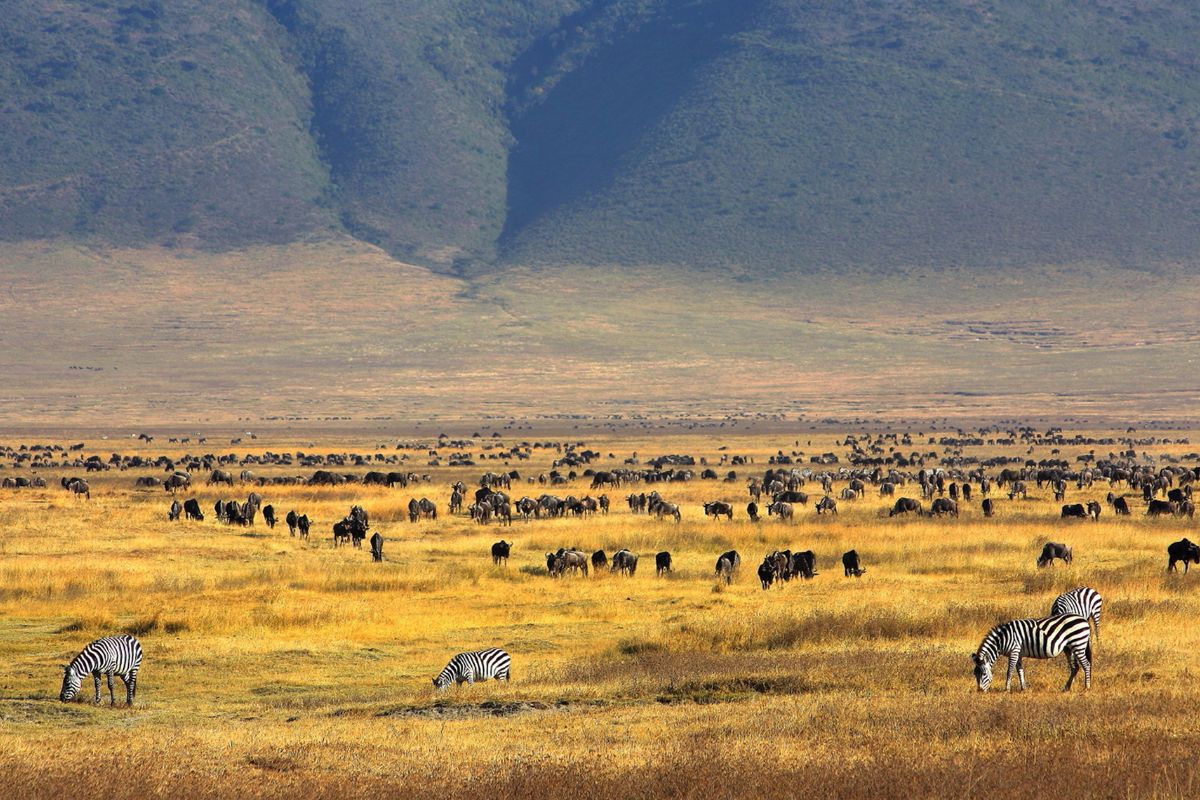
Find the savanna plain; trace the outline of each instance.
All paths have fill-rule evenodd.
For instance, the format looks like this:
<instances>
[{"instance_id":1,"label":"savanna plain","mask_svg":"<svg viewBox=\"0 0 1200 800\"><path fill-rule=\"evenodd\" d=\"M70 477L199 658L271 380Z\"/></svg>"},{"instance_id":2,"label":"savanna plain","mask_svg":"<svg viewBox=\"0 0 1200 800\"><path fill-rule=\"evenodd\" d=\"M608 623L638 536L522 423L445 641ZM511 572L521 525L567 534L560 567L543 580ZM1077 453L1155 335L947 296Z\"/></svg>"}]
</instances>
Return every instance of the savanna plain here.
<instances>
[{"instance_id":1,"label":"savanna plain","mask_svg":"<svg viewBox=\"0 0 1200 800\"><path fill-rule=\"evenodd\" d=\"M1200 792L1194 757L1200 743L1196 709L1198 576L1166 573L1166 546L1196 531L1187 517L1148 518L1141 498L1128 490L1134 514L1118 519L1106 504L1099 522L1061 519L1050 488L1033 485L1024 501L993 489L996 517L984 519L977 494L957 518L887 517L891 501L870 484L862 500L840 500L836 517L800 505L792 522L746 519L747 482L781 452L817 472L847 466L846 430L738 432L712 427L702 431L549 433L509 431L456 448L422 437L278 430L238 444L213 436L203 445L90 436L81 455L306 452L399 456L401 465L337 470L412 469L430 480L406 487L207 486L199 473L190 492L206 511L204 522L168 522L169 493L134 488L134 479L162 469L90 473L91 500L75 499L57 481L79 469L45 469L48 488L0 491L0 795L12 797L265 796L562 797L1196 797ZM1057 594L1085 584L1102 592L1105 604L1091 690L1063 693L1065 659L1027 662L1028 691L977 693L968 658L990 626L1007 619L1046 615ZM640 462L675 452L705 459L720 478L691 481L609 489L613 509L606 515L481 525L445 509L454 481L475 488L483 471L518 470L510 495L596 495L584 470L618 468L636 453ZM94 638L126 631L137 634L145 650L136 705L93 705L89 678L77 702L59 703L60 667ZM1126 446L946 446L932 441L945 432L913 429L914 441L897 452L922 454L931 468L943 457L1046 459L1124 451ZM213 501L258 491L281 517L293 508L314 520L309 542L290 537L286 526L230 527L212 519ZM511 653L513 680L435 691L431 680L456 652L492 646ZM640 553L637 575L547 576L545 553L563 546ZM565 486L530 484L562 451L530 447L528 459L494 457L521 442L573 442L602 454ZM765 554L778 548L816 551L818 575L763 591L754 570ZM368 548L332 547L330 525L360 504L385 538L383 563L372 563ZM1193 467L1200 434L1180 430L1126 434L1123 428L1088 435L1154 437L1156 443L1136 446L1139 459L1172 456ZM681 522L631 514L624 495L654 489L682 508ZM1069 543L1075 561L1038 570L1034 561L1047 540ZM744 561L728 587L714 579L714 561L732 548ZM408 521L407 502L416 496L438 503L438 520ZM1070 486L1066 502L1104 501L1109 485ZM700 504L713 499L735 503L734 521L705 519ZM867 570L860 578L844 578L839 556L854 547ZM513 543L508 565L493 565L489 546L502 538ZM252 466L256 476L311 474L312 468ZM655 576L654 553L670 550L675 571ZM473 466L445 466L453 451L472 453ZM839 456L836 466L809 464L822 452ZM8 435L8 446L53 440ZM2 476L30 475L28 467L8 464ZM910 483L895 496L921 496ZM737 454L753 463L720 463Z\"/></svg>"}]
</instances>

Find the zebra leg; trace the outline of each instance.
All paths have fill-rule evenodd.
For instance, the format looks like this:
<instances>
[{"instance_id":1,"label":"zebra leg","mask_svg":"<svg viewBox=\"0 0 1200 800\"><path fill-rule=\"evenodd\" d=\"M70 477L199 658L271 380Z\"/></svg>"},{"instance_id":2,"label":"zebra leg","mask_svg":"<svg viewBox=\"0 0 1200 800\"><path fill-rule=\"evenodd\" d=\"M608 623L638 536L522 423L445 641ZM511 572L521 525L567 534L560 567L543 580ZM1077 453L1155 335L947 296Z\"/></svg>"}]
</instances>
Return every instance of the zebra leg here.
<instances>
[{"instance_id":1,"label":"zebra leg","mask_svg":"<svg viewBox=\"0 0 1200 800\"><path fill-rule=\"evenodd\" d=\"M110 693L110 705L115 705L115 698L113 674L112 672L106 673L107 683Z\"/></svg>"},{"instance_id":2,"label":"zebra leg","mask_svg":"<svg viewBox=\"0 0 1200 800\"><path fill-rule=\"evenodd\" d=\"M1081 654L1070 654L1068 657L1068 664L1070 668L1068 679L1063 690L1065 692L1069 691L1075 678L1080 666Z\"/></svg>"},{"instance_id":3,"label":"zebra leg","mask_svg":"<svg viewBox=\"0 0 1200 800\"><path fill-rule=\"evenodd\" d=\"M1023 665L1023 660L1018 660L1017 668L1020 690L1023 692L1026 688L1026 683Z\"/></svg>"},{"instance_id":4,"label":"zebra leg","mask_svg":"<svg viewBox=\"0 0 1200 800\"><path fill-rule=\"evenodd\" d=\"M1008 664L1006 675L1006 683L1005 688L1006 692L1011 691L1011 680L1014 672L1017 668L1017 666L1020 656L1018 651L1015 651L1010 654ZM1024 688L1022 684L1022 689Z\"/></svg>"},{"instance_id":5,"label":"zebra leg","mask_svg":"<svg viewBox=\"0 0 1200 800\"><path fill-rule=\"evenodd\" d=\"M121 675L121 677L125 685L127 698L127 706L133 706L133 680L132 673L128 673Z\"/></svg>"},{"instance_id":6,"label":"zebra leg","mask_svg":"<svg viewBox=\"0 0 1200 800\"><path fill-rule=\"evenodd\" d=\"M101 679L99 671L93 673L95 688L94 704L99 705L101 700L100 697L101 683Z\"/></svg>"}]
</instances>

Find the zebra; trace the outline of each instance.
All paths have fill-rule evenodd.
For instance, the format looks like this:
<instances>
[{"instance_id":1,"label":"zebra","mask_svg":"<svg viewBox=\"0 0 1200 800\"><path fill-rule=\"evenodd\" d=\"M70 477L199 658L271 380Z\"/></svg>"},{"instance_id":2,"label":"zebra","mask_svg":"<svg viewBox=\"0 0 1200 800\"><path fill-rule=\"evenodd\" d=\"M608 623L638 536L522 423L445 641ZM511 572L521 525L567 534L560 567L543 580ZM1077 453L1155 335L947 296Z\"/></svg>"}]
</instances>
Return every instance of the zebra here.
<instances>
[{"instance_id":1,"label":"zebra","mask_svg":"<svg viewBox=\"0 0 1200 800\"><path fill-rule=\"evenodd\" d=\"M1080 666L1084 669L1085 689L1091 686L1091 661L1090 626L1086 618L1073 614L1061 614L1039 619L1019 619L1000 624L989 631L971 658L974 665L974 673L979 691L987 691L992 680L992 664L1002 653L1008 656L1006 691L1010 690L1012 674L1016 670L1022 692L1026 687L1022 658L1026 656L1038 659L1053 658L1066 651L1070 674L1063 691L1069 691Z\"/></svg>"},{"instance_id":2,"label":"zebra","mask_svg":"<svg viewBox=\"0 0 1200 800\"><path fill-rule=\"evenodd\" d=\"M439 675L432 680L434 685L438 690L448 688L452 683L473 685L476 680L483 681L490 679L509 681L511 656L499 648L490 648L484 650L461 653L453 657Z\"/></svg>"},{"instance_id":3,"label":"zebra","mask_svg":"<svg viewBox=\"0 0 1200 800\"><path fill-rule=\"evenodd\" d=\"M143 654L142 647L136 638L128 634L101 638L87 645L69 664L64 666L64 676L60 696L60 701L69 702L78 694L83 677L89 673L95 678L95 704L101 703L101 674L107 676L111 705L115 705L113 674L119 675L125 684L127 692L127 705L132 706L136 691L137 677Z\"/></svg>"},{"instance_id":4,"label":"zebra","mask_svg":"<svg viewBox=\"0 0 1200 800\"><path fill-rule=\"evenodd\" d=\"M1054 601L1051 610L1051 615L1073 614L1089 620L1095 625L1095 639L1099 640L1099 629L1102 607L1102 597L1098 591L1088 587L1081 587L1069 591L1061 595Z\"/></svg>"}]
</instances>

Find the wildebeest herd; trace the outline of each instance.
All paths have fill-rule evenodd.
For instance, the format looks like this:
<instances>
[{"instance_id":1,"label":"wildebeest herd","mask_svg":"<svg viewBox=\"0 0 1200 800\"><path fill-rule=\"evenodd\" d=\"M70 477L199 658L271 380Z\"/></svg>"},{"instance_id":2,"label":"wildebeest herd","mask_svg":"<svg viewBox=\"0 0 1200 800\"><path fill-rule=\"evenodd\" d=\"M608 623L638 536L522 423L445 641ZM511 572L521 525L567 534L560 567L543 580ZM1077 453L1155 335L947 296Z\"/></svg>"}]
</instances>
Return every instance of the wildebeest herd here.
<instances>
[{"instance_id":1,"label":"wildebeest herd","mask_svg":"<svg viewBox=\"0 0 1200 800\"><path fill-rule=\"evenodd\" d=\"M1093 451L1071 463L1058 457L1036 461L999 457L982 460L961 455L962 447L984 444L984 436L961 434L938 439L943 455L921 454L908 434L844 439L847 453L812 456L777 451L764 469L754 469L753 458L721 455L719 471L691 456L664 456L641 465L632 457L621 467L594 470L590 465L603 456L582 446L558 443L552 469L525 479L515 470L487 470L471 490L461 479L450 486L445 510L452 516L466 516L479 525L529 523L570 518L585 520L611 513L610 491L624 500L630 514L679 523L693 515L721 526L742 516L735 492L745 501L745 518L755 524L794 524L809 508L814 519L866 504L869 491L886 500L878 517L942 519L948 524L972 512L975 499L983 519L1004 518L1005 509L1029 499L1031 488L1050 491L1061 510L1045 524L1086 524L1100 520L1107 508L1115 517L1131 517L1140 502L1148 518L1193 519L1193 486L1200 477L1200 466L1186 467L1175 457L1152 458L1136 451L1131 440L1098 440L1090 444L1123 448L1102 458ZM70 467L95 472L141 468L162 470L166 477L142 475L134 480L134 489L160 489L172 495L167 520L203 522L207 517L197 498L177 499L194 485L193 472L208 471L204 485L223 490L240 484L252 489L244 499L219 499L211 506L212 518L223 525L251 527L260 519L274 529L277 509L262 496L275 486L347 487L356 485L400 488L432 483L431 477L409 470L346 472L343 468L384 462L401 465L397 456L270 454L249 456L217 455L148 460L125 456L18 459L13 467L47 469ZM1089 684L1091 652L1076 621L1057 618L1086 616L1075 611L1032 621L1017 620L995 628L973 658L981 689L990 681L990 657L1008 653L1023 685L1020 656L1046 657L1067 651L1072 671L1082 668ZM545 574L553 577L638 574L639 552L566 546L545 554ZM756 568L762 590L812 580L820 573L814 549L770 549ZM343 518L329 523L334 547L360 548L369 535L372 560L383 562L384 534L371 528L367 499L355 503ZM740 488L692 507L668 500L672 485L716 480ZM987 444L1079 444L1058 432L1024 429L993 434ZM703 568L721 584L731 585L737 576L743 557L729 549ZM1200 546L1186 538L1168 545L1168 572L1200 562ZM1038 568L1075 561L1072 545L1048 540L1035 560ZM425 497L410 498L406 518L413 523L439 523L438 504ZM667 577L687 569L668 549L652 550L656 576ZM311 523L308 515L291 508L283 518L291 535L307 541ZM860 578L868 571L860 554L852 548L839 556L844 577ZM91 500L93 487L82 476L67 476L57 482L76 499ZM3 477L4 489L47 489L46 478L36 475ZM315 469L310 476L256 476L251 467L299 466ZM503 538L489 548L493 565L504 568L518 547ZM589 481L587 495L555 494L580 481ZM516 446L500 453L505 460L520 459L529 449ZM460 450L449 460L459 467L474 461ZM512 490L523 482L533 488L526 494ZM1072 492L1086 494L1077 502L1066 502ZM661 528L666 539L674 525Z\"/></svg>"}]
</instances>

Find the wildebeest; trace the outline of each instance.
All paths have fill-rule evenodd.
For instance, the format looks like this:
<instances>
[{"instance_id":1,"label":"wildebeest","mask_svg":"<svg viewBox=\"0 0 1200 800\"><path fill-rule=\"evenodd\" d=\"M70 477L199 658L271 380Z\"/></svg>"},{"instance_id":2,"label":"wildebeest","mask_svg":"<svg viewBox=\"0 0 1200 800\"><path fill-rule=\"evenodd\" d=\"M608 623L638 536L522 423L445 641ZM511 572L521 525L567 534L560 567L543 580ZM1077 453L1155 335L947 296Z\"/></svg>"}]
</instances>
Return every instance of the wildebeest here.
<instances>
[{"instance_id":1,"label":"wildebeest","mask_svg":"<svg viewBox=\"0 0 1200 800\"><path fill-rule=\"evenodd\" d=\"M1186 538L1168 545L1168 572L1177 571L1176 563L1182 561L1185 566L1185 575L1188 571L1191 563L1196 563L1200 566L1200 546Z\"/></svg>"},{"instance_id":2,"label":"wildebeest","mask_svg":"<svg viewBox=\"0 0 1200 800\"><path fill-rule=\"evenodd\" d=\"M990 518L994 516L994 504L991 498L985 497L981 503L981 508L984 518Z\"/></svg>"},{"instance_id":3,"label":"wildebeest","mask_svg":"<svg viewBox=\"0 0 1200 800\"><path fill-rule=\"evenodd\" d=\"M815 506L816 510L819 515L829 512L837 516L837 502L831 497L825 496Z\"/></svg>"},{"instance_id":4,"label":"wildebeest","mask_svg":"<svg viewBox=\"0 0 1200 800\"><path fill-rule=\"evenodd\" d=\"M723 579L727 584L731 583L734 570L740 565L741 561L740 554L735 550L730 550L718 557L715 571L719 579Z\"/></svg>"},{"instance_id":5,"label":"wildebeest","mask_svg":"<svg viewBox=\"0 0 1200 800\"><path fill-rule=\"evenodd\" d=\"M793 553L791 560L791 571L793 575L798 575L807 580L811 579L817 574L815 568L815 553L812 550Z\"/></svg>"},{"instance_id":6,"label":"wildebeest","mask_svg":"<svg viewBox=\"0 0 1200 800\"><path fill-rule=\"evenodd\" d=\"M1113 511L1115 515L1130 515L1131 513L1127 499L1123 496L1114 498L1112 501Z\"/></svg>"},{"instance_id":7,"label":"wildebeest","mask_svg":"<svg viewBox=\"0 0 1200 800\"><path fill-rule=\"evenodd\" d=\"M204 517L198 501L194 498L190 498L183 503L183 508L185 519L190 520L203 521Z\"/></svg>"},{"instance_id":8,"label":"wildebeest","mask_svg":"<svg viewBox=\"0 0 1200 800\"><path fill-rule=\"evenodd\" d=\"M746 510L748 518L753 522L759 521L759 508L756 502L750 501L747 505Z\"/></svg>"},{"instance_id":9,"label":"wildebeest","mask_svg":"<svg viewBox=\"0 0 1200 800\"><path fill-rule=\"evenodd\" d=\"M1018 495L1023 499L1027 499L1027 486L1025 482L1020 480L1018 480L1011 483L1008 498L1013 501Z\"/></svg>"},{"instance_id":10,"label":"wildebeest","mask_svg":"<svg viewBox=\"0 0 1200 800\"><path fill-rule=\"evenodd\" d=\"M920 515L922 511L922 507L920 502L911 498L903 497L896 500L892 508L889 512L889 517L910 513L915 513Z\"/></svg>"},{"instance_id":11,"label":"wildebeest","mask_svg":"<svg viewBox=\"0 0 1200 800\"><path fill-rule=\"evenodd\" d=\"M930 515L940 517L944 515L949 515L955 517L959 516L958 504L954 499L940 497L933 500L930 509Z\"/></svg>"},{"instance_id":12,"label":"wildebeest","mask_svg":"<svg viewBox=\"0 0 1200 800\"><path fill-rule=\"evenodd\" d=\"M592 568L599 574L599 571L608 564L607 556L603 550L596 550L591 557Z\"/></svg>"},{"instance_id":13,"label":"wildebeest","mask_svg":"<svg viewBox=\"0 0 1200 800\"><path fill-rule=\"evenodd\" d=\"M1051 564L1054 559L1058 558L1068 564L1072 563L1073 557L1072 549L1065 544L1049 542L1045 544L1041 553L1037 560L1037 565L1040 569Z\"/></svg>"},{"instance_id":14,"label":"wildebeest","mask_svg":"<svg viewBox=\"0 0 1200 800\"><path fill-rule=\"evenodd\" d=\"M1185 516L1191 519L1194 517L1195 511L1195 507L1193 501L1189 499L1186 499L1176 504L1175 514L1180 517Z\"/></svg>"},{"instance_id":15,"label":"wildebeest","mask_svg":"<svg viewBox=\"0 0 1200 800\"><path fill-rule=\"evenodd\" d=\"M667 516L673 517L677 522L681 521L681 513L677 504L661 501L655 505L653 511L659 520Z\"/></svg>"},{"instance_id":16,"label":"wildebeest","mask_svg":"<svg viewBox=\"0 0 1200 800\"><path fill-rule=\"evenodd\" d=\"M1146 515L1151 516L1160 516L1170 514L1174 514L1175 510L1174 504L1168 501L1162 500L1151 499L1148 503Z\"/></svg>"},{"instance_id":17,"label":"wildebeest","mask_svg":"<svg viewBox=\"0 0 1200 800\"><path fill-rule=\"evenodd\" d=\"M306 540L308 539L310 527L310 521L306 514L302 514L297 519L297 527L299 534L299 538Z\"/></svg>"},{"instance_id":18,"label":"wildebeest","mask_svg":"<svg viewBox=\"0 0 1200 800\"><path fill-rule=\"evenodd\" d=\"M230 486L234 486L234 479L232 474L223 470L213 470L207 482L210 485L217 483L222 483Z\"/></svg>"},{"instance_id":19,"label":"wildebeest","mask_svg":"<svg viewBox=\"0 0 1200 800\"><path fill-rule=\"evenodd\" d=\"M156 488L162 485L162 480L153 476L140 476L135 481L135 487L140 488Z\"/></svg>"},{"instance_id":20,"label":"wildebeest","mask_svg":"<svg viewBox=\"0 0 1200 800\"><path fill-rule=\"evenodd\" d=\"M382 562L383 558L383 545L384 541L382 536L378 531L371 536L370 543L373 561L378 562Z\"/></svg>"},{"instance_id":21,"label":"wildebeest","mask_svg":"<svg viewBox=\"0 0 1200 800\"><path fill-rule=\"evenodd\" d=\"M763 590L768 589L775 580L775 570L773 565L769 560L765 560L758 566L757 573Z\"/></svg>"},{"instance_id":22,"label":"wildebeest","mask_svg":"<svg viewBox=\"0 0 1200 800\"><path fill-rule=\"evenodd\" d=\"M174 494L179 488L186 488L190 486L190 476L186 473L176 472L163 481L164 490Z\"/></svg>"},{"instance_id":23,"label":"wildebeest","mask_svg":"<svg viewBox=\"0 0 1200 800\"><path fill-rule=\"evenodd\" d=\"M273 529L276 523L276 517L273 505L267 504L262 510L263 517L265 522L269 528Z\"/></svg>"},{"instance_id":24,"label":"wildebeest","mask_svg":"<svg viewBox=\"0 0 1200 800\"><path fill-rule=\"evenodd\" d=\"M584 576L588 576L588 559L585 553L577 550L569 550L561 548L556 552L547 554L547 566L549 574L554 577L560 577L566 570L577 571Z\"/></svg>"},{"instance_id":25,"label":"wildebeest","mask_svg":"<svg viewBox=\"0 0 1200 800\"><path fill-rule=\"evenodd\" d=\"M655 557L656 569L656 575L662 576L663 574L672 572L672 558L670 552L666 551L662 551L657 553Z\"/></svg>"},{"instance_id":26,"label":"wildebeest","mask_svg":"<svg viewBox=\"0 0 1200 800\"><path fill-rule=\"evenodd\" d=\"M808 499L807 493L796 491L784 491L773 494L772 499L773 502L780 502L803 505L807 505Z\"/></svg>"},{"instance_id":27,"label":"wildebeest","mask_svg":"<svg viewBox=\"0 0 1200 800\"><path fill-rule=\"evenodd\" d=\"M491 546L491 553L494 565L498 565L502 562L507 563L511 550L511 543L502 540L495 543Z\"/></svg>"},{"instance_id":28,"label":"wildebeest","mask_svg":"<svg viewBox=\"0 0 1200 800\"><path fill-rule=\"evenodd\" d=\"M726 517L730 522L733 518L733 508L731 504L719 501L704 503L703 507L705 516L710 516L716 519L722 516Z\"/></svg>"},{"instance_id":29,"label":"wildebeest","mask_svg":"<svg viewBox=\"0 0 1200 800\"><path fill-rule=\"evenodd\" d=\"M68 483L66 488L73 493L75 498L82 496L86 499L90 500L90 488L87 482L80 478L73 478Z\"/></svg>"},{"instance_id":30,"label":"wildebeest","mask_svg":"<svg viewBox=\"0 0 1200 800\"><path fill-rule=\"evenodd\" d=\"M1083 519L1088 517L1087 510L1083 504L1073 504L1063 505L1061 509L1061 518L1078 518Z\"/></svg>"},{"instance_id":31,"label":"wildebeest","mask_svg":"<svg viewBox=\"0 0 1200 800\"><path fill-rule=\"evenodd\" d=\"M638 560L638 555L626 549L622 549L615 553L611 560L610 572L618 572L624 575L633 576L636 571Z\"/></svg>"},{"instance_id":32,"label":"wildebeest","mask_svg":"<svg viewBox=\"0 0 1200 800\"><path fill-rule=\"evenodd\" d=\"M349 543L351 540L351 530L349 525L345 519L337 522L332 526L333 542L334 548L338 547L340 543Z\"/></svg>"},{"instance_id":33,"label":"wildebeest","mask_svg":"<svg viewBox=\"0 0 1200 800\"><path fill-rule=\"evenodd\" d=\"M463 496L456 488L452 493L449 502L448 509L450 514L461 513L463 502Z\"/></svg>"},{"instance_id":34,"label":"wildebeest","mask_svg":"<svg viewBox=\"0 0 1200 800\"><path fill-rule=\"evenodd\" d=\"M1087 502L1087 515L1094 521L1098 521L1101 515L1102 507L1098 501L1093 500Z\"/></svg>"},{"instance_id":35,"label":"wildebeest","mask_svg":"<svg viewBox=\"0 0 1200 800\"><path fill-rule=\"evenodd\" d=\"M843 554L842 559L845 577L860 577L867 570L861 566L860 557L856 550L853 549Z\"/></svg>"},{"instance_id":36,"label":"wildebeest","mask_svg":"<svg viewBox=\"0 0 1200 800\"><path fill-rule=\"evenodd\" d=\"M290 510L286 516L285 521L289 528L289 532L292 536L296 535L297 527L299 516L294 510Z\"/></svg>"},{"instance_id":37,"label":"wildebeest","mask_svg":"<svg viewBox=\"0 0 1200 800\"><path fill-rule=\"evenodd\" d=\"M168 516L168 521L177 521L179 518L183 510L182 504L177 500L173 500L169 509Z\"/></svg>"},{"instance_id":38,"label":"wildebeest","mask_svg":"<svg viewBox=\"0 0 1200 800\"><path fill-rule=\"evenodd\" d=\"M794 514L793 506L789 503L780 501L771 503L767 508L768 512L768 516L773 515L777 516L782 520L789 520L793 518Z\"/></svg>"}]
</instances>

